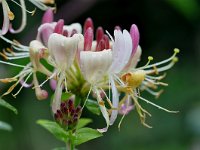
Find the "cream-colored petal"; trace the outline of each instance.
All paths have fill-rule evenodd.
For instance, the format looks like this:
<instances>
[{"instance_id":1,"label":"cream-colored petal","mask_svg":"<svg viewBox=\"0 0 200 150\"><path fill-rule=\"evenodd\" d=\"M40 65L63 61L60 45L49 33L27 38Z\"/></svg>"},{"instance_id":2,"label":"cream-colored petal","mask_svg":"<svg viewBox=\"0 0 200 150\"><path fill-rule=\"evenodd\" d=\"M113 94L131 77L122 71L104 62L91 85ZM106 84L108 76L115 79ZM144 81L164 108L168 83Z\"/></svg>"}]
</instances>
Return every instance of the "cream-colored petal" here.
<instances>
[{"instance_id":1,"label":"cream-colored petal","mask_svg":"<svg viewBox=\"0 0 200 150\"><path fill-rule=\"evenodd\" d=\"M101 80L107 73L110 66L112 62L112 51L110 50L105 50L103 51L96 52L88 51L81 51L80 53L80 57L81 69L83 74L85 78L89 83L94 84Z\"/></svg>"},{"instance_id":2,"label":"cream-colored petal","mask_svg":"<svg viewBox=\"0 0 200 150\"><path fill-rule=\"evenodd\" d=\"M72 37L66 37L62 35L55 33L54 33L50 35L48 42L48 46L50 55L55 62L57 68L62 69L60 70L67 69L72 65L72 64L75 58L75 57L78 47L79 42L82 36L81 34L76 34Z\"/></svg>"}]
</instances>

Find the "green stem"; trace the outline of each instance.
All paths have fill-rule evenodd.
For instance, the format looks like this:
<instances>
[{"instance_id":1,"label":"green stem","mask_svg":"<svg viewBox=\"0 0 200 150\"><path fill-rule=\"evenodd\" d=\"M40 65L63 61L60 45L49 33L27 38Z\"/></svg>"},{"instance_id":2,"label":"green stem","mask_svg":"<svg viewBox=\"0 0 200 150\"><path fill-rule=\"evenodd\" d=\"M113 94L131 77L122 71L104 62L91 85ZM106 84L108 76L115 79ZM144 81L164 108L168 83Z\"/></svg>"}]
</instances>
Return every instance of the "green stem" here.
<instances>
[{"instance_id":1,"label":"green stem","mask_svg":"<svg viewBox=\"0 0 200 150\"><path fill-rule=\"evenodd\" d=\"M74 140L73 134L72 131L69 131L69 139L67 143L66 144L66 150L74 150L75 149Z\"/></svg>"}]
</instances>

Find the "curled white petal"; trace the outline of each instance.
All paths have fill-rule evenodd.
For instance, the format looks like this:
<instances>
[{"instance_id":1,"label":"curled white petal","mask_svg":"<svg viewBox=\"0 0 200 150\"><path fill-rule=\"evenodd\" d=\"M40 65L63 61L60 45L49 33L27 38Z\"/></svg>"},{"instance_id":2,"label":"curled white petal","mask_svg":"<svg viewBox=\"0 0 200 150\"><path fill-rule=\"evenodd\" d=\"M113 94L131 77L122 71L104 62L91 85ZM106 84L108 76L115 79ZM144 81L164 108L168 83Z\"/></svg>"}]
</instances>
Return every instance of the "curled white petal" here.
<instances>
[{"instance_id":1,"label":"curled white petal","mask_svg":"<svg viewBox=\"0 0 200 150\"><path fill-rule=\"evenodd\" d=\"M3 35L7 33L9 28L9 22L10 24L8 13L8 6L6 1L4 0L2 0L3 16L4 14L3 18L4 17L3 23L2 30L0 30L0 35Z\"/></svg>"},{"instance_id":2,"label":"curled white petal","mask_svg":"<svg viewBox=\"0 0 200 150\"><path fill-rule=\"evenodd\" d=\"M125 67L129 60L131 55L132 49L132 42L131 37L127 30L124 30L123 33L119 30L115 30L114 33L115 40L113 44L113 60L112 64L110 68L110 72L114 73L118 73L123 70L124 66Z\"/></svg>"},{"instance_id":3,"label":"curled white petal","mask_svg":"<svg viewBox=\"0 0 200 150\"><path fill-rule=\"evenodd\" d=\"M26 7L25 2L24 0L20 0L20 4L22 8L21 11L22 9L22 21L20 27L17 29L16 30L12 28L12 23L10 27L10 32L13 33L19 33L20 32L25 28L27 21Z\"/></svg>"}]
</instances>

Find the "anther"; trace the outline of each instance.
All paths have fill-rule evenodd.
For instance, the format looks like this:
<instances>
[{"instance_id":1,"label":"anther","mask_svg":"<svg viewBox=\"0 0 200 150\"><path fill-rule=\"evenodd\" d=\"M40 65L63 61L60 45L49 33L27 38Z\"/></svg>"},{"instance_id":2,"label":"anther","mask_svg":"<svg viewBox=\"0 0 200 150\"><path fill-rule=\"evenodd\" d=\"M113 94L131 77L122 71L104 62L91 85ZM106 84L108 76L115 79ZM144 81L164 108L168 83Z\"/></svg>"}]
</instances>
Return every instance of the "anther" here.
<instances>
[{"instance_id":1,"label":"anther","mask_svg":"<svg viewBox=\"0 0 200 150\"><path fill-rule=\"evenodd\" d=\"M151 61L153 60L153 57L152 56L148 56L148 60Z\"/></svg>"},{"instance_id":2,"label":"anther","mask_svg":"<svg viewBox=\"0 0 200 150\"><path fill-rule=\"evenodd\" d=\"M175 54L179 53L181 51L177 48L175 48L174 51Z\"/></svg>"},{"instance_id":3,"label":"anther","mask_svg":"<svg viewBox=\"0 0 200 150\"><path fill-rule=\"evenodd\" d=\"M178 60L178 57L174 57L172 61L175 63L178 62L179 58Z\"/></svg>"}]
</instances>

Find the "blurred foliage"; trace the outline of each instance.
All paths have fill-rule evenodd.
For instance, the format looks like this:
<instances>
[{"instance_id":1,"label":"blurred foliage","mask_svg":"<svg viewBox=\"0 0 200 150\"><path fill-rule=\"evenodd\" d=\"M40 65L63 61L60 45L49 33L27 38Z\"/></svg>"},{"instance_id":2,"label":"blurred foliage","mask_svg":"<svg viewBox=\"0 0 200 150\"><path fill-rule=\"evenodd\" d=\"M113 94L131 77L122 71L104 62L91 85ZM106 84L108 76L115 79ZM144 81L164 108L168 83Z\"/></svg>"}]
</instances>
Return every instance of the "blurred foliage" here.
<instances>
[{"instance_id":1,"label":"blurred foliage","mask_svg":"<svg viewBox=\"0 0 200 150\"><path fill-rule=\"evenodd\" d=\"M173 69L169 70L165 81L170 85L164 88L165 91L158 100L154 100L154 97L146 93L142 93L144 97L160 105L173 110L180 110L179 114L170 114L157 109L145 103L142 103L146 109L152 113L152 117L146 121L153 126L153 129L148 129L142 126L135 111L132 111L123 121L120 132L118 131L117 124L111 127L107 133L103 137L90 142L79 147L82 150L93 149L97 150L106 149L123 150L121 149L130 150L134 149L139 150L200 150L200 125L199 121L200 111L200 96L199 92L200 86L200 70L199 65L200 61L200 3L196 0L139 0L97 0L96 4L91 7L79 16L73 19L73 22L77 21L83 24L84 20L88 17L92 17L94 21L95 27L101 25L112 34L113 29L115 25L119 25L123 28L129 29L132 23L138 24L141 35L140 45L143 49L142 61L139 65L144 65L149 55L154 56L154 62L167 58L173 53L173 48L180 48L181 52L179 56L179 61ZM0 131L0 149L13 150L19 149L22 150L48 150L59 146L63 147L62 143L57 141L46 131L35 123L38 119L44 118L51 120L52 118L49 105L50 101L37 101L33 91L29 89L25 89L18 95L17 100L8 95L6 99L19 110L19 115L15 116L11 112L4 109L0 109L0 118L13 126L13 132ZM30 22L36 22L33 24L29 24L24 32L18 36L22 41L26 39L34 39L36 34L35 28L40 22L41 12L37 10L36 16L28 18ZM90 127L104 127L104 119L84 111L84 117L92 117L93 122ZM73 2L75 7L79 0L64 1L58 0L58 13L60 8L65 7L69 2ZM8 69L7 75L12 76L14 68L1 65L1 73ZM74 14L80 10L72 8ZM64 17L69 14L63 12ZM71 23L67 19L65 23ZM1 40L0 46L4 46ZM34 34L29 35L32 30ZM89 0L85 1L86 6ZM14 37L8 34L8 37ZM6 90L2 88L1 92ZM52 90L46 89L50 92Z\"/></svg>"},{"instance_id":2,"label":"blurred foliage","mask_svg":"<svg viewBox=\"0 0 200 150\"><path fill-rule=\"evenodd\" d=\"M200 11L199 11L200 6L198 5L198 1L196 0L165 0L170 4L181 13L190 21L194 19L198 19L199 15L200 15Z\"/></svg>"}]
</instances>

